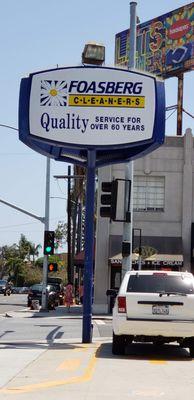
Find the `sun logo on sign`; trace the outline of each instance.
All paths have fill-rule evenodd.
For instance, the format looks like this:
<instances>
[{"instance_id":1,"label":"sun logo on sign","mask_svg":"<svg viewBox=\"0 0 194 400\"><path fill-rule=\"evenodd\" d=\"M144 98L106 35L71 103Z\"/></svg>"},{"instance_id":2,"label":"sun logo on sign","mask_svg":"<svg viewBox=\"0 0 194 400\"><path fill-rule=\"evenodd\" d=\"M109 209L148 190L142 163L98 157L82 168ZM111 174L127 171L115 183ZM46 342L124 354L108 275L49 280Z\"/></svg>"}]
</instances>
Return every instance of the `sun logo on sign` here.
<instances>
[{"instance_id":1,"label":"sun logo on sign","mask_svg":"<svg viewBox=\"0 0 194 400\"><path fill-rule=\"evenodd\" d=\"M41 82L40 103L41 106L66 106L67 104L67 85L66 81L46 80L42 80Z\"/></svg>"}]
</instances>

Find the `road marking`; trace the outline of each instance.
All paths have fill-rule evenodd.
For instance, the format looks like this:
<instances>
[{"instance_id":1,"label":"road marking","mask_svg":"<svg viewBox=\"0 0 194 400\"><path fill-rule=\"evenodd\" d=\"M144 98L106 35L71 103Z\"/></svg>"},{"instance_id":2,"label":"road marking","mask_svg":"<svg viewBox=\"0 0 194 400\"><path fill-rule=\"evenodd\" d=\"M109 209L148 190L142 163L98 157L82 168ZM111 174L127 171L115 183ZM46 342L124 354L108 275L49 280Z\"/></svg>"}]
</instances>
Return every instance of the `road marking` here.
<instances>
[{"instance_id":1,"label":"road marking","mask_svg":"<svg viewBox=\"0 0 194 400\"><path fill-rule=\"evenodd\" d=\"M81 360L79 359L73 359L75 360L69 359L71 360L66 360L59 365L56 370L57 371L64 370L69 371L73 371L77 369L80 365L81 364Z\"/></svg>"},{"instance_id":2,"label":"road marking","mask_svg":"<svg viewBox=\"0 0 194 400\"><path fill-rule=\"evenodd\" d=\"M101 320L92 320L98 325L105 325L105 322Z\"/></svg>"},{"instance_id":3,"label":"road marking","mask_svg":"<svg viewBox=\"0 0 194 400\"><path fill-rule=\"evenodd\" d=\"M149 360L150 363L155 364L165 364L168 362L165 360Z\"/></svg>"},{"instance_id":4,"label":"road marking","mask_svg":"<svg viewBox=\"0 0 194 400\"><path fill-rule=\"evenodd\" d=\"M65 384L81 383L88 382L92 378L94 371L95 365L97 361L97 353L100 346L100 343L98 343L94 346L93 344L94 351L83 374L80 376L75 376L67 379L61 380L56 380L44 382L36 383L38 384L27 385L10 388L6 388L0 389L0 393L12 394L19 393L25 393L34 391L42 389L46 389L58 386L67 385Z\"/></svg>"}]
</instances>

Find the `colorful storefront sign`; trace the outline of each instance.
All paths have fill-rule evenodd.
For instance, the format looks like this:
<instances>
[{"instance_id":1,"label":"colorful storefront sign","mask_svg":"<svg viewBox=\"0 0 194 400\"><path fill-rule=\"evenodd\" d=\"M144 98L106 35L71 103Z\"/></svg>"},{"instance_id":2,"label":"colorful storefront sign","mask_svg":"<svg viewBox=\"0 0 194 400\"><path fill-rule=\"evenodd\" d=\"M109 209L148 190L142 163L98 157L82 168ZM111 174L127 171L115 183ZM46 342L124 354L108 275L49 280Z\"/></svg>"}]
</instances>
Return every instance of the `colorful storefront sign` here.
<instances>
[{"instance_id":1,"label":"colorful storefront sign","mask_svg":"<svg viewBox=\"0 0 194 400\"><path fill-rule=\"evenodd\" d=\"M188 71L194 68L194 2L177 9L147 22L137 25L136 69L147 71L166 78L176 75L182 72ZM128 66L129 40L129 30L124 31L116 34L115 43L115 65L122 66Z\"/></svg>"}]
</instances>

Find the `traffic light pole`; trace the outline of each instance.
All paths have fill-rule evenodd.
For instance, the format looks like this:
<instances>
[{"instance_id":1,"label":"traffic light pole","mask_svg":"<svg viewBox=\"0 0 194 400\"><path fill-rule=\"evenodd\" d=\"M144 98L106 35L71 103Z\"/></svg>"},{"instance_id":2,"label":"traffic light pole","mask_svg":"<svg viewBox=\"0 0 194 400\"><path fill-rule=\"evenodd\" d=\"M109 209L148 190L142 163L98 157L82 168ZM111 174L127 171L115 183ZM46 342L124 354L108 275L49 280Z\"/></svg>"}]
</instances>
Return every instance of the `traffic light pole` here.
<instances>
[{"instance_id":1,"label":"traffic light pole","mask_svg":"<svg viewBox=\"0 0 194 400\"><path fill-rule=\"evenodd\" d=\"M83 318L82 341L84 343L92 343L92 301L93 279L93 262L94 240L94 212L95 190L95 173L96 151L92 149L88 151L87 179L86 190L86 208L85 231L85 252L84 275L84 285L83 308Z\"/></svg>"},{"instance_id":2,"label":"traffic light pole","mask_svg":"<svg viewBox=\"0 0 194 400\"><path fill-rule=\"evenodd\" d=\"M123 255L122 264L122 279L128 269L129 271L132 267L132 223L133 215L132 217L133 209L133 201L132 203L133 195L133 161L131 161L125 165L125 180L127 181L131 181L131 187L130 210L129 208L130 214L130 222L124 222L123 231L123 248L127 249ZM130 34L129 38L130 40L129 59L128 68L132 70L135 66L136 41L136 10L137 2L130 2ZM125 201L124 205L125 215L126 215L128 204L128 183L126 181L125 189Z\"/></svg>"},{"instance_id":3,"label":"traffic light pole","mask_svg":"<svg viewBox=\"0 0 194 400\"><path fill-rule=\"evenodd\" d=\"M48 231L49 229L49 209L50 189L50 159L51 158L47 157L46 166L46 184L45 203L45 231ZM42 311L46 311L48 310L47 303L47 295L46 290L48 278L48 256L46 255L44 255L43 264L43 276L42 283L43 281L42 299L42 305L41 309Z\"/></svg>"}]
</instances>

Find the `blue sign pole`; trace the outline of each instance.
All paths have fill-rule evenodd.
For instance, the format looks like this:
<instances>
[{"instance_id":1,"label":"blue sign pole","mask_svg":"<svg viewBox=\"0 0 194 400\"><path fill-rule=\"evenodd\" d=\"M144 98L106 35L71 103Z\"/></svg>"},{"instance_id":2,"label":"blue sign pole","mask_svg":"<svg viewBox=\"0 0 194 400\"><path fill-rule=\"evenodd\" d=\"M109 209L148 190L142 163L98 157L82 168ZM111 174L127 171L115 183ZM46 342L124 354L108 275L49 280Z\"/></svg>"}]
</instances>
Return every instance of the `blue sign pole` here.
<instances>
[{"instance_id":1,"label":"blue sign pole","mask_svg":"<svg viewBox=\"0 0 194 400\"><path fill-rule=\"evenodd\" d=\"M96 155L96 151L93 149L87 151L87 175L86 198L86 209L85 232L85 252L84 275L84 284L83 307L83 316L82 343L92 343L92 301L93 279L93 263L94 241L94 211L95 189L95 175Z\"/></svg>"}]
</instances>

